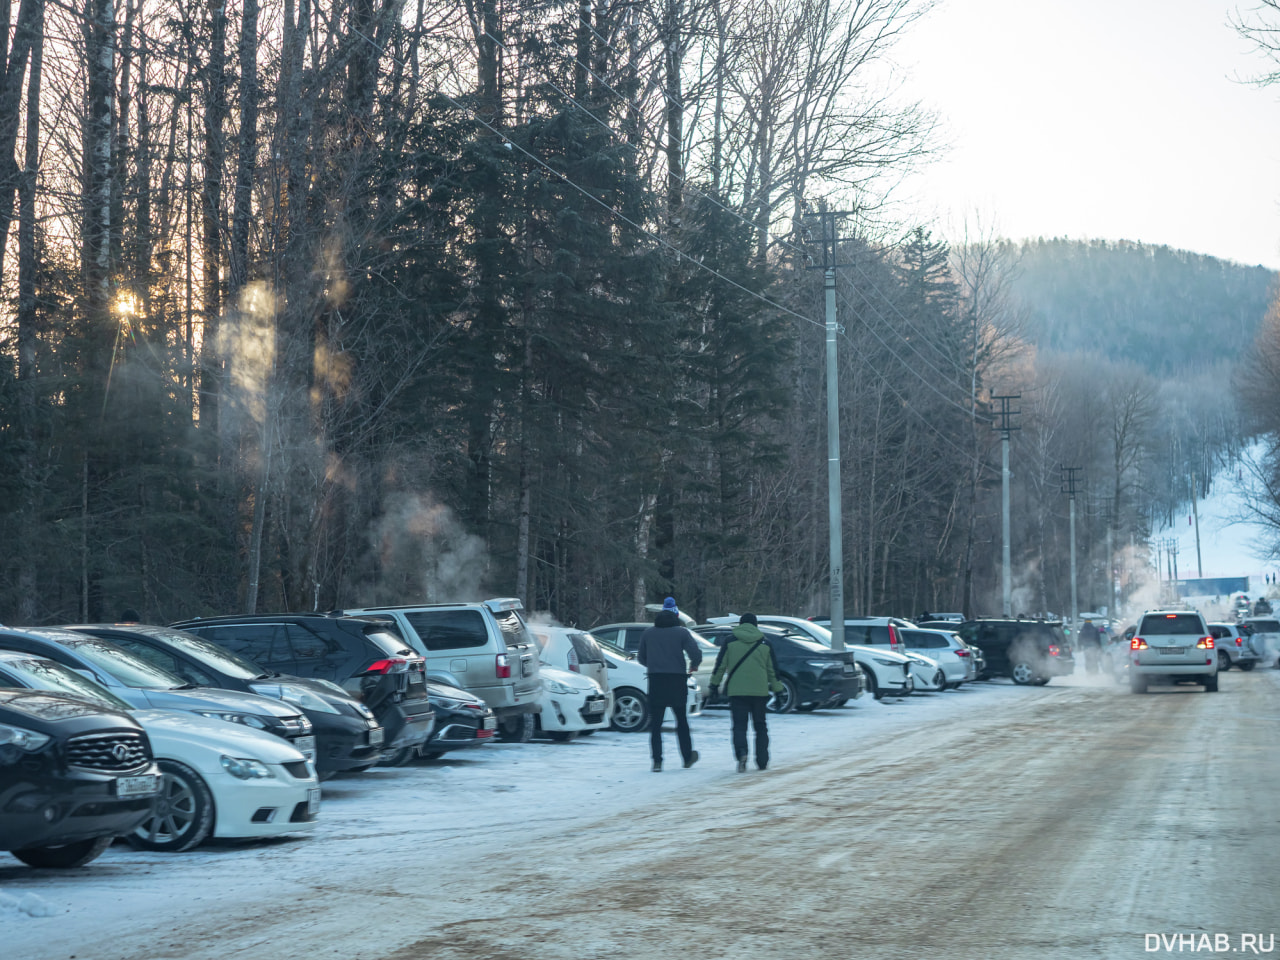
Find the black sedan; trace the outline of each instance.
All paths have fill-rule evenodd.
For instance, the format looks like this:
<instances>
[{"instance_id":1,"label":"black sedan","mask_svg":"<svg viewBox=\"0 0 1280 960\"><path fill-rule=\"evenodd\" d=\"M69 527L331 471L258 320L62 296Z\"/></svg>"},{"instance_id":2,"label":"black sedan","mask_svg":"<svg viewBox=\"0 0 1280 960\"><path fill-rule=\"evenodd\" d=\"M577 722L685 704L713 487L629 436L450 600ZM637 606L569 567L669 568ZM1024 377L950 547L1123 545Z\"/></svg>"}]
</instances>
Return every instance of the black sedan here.
<instances>
[{"instance_id":1,"label":"black sedan","mask_svg":"<svg viewBox=\"0 0 1280 960\"><path fill-rule=\"evenodd\" d=\"M101 854L116 836L129 833L151 814L162 782L145 733L133 717L77 698L44 691L0 689L0 825L0 847L31 866L65 868L80 866Z\"/></svg>"},{"instance_id":2,"label":"black sedan","mask_svg":"<svg viewBox=\"0 0 1280 960\"><path fill-rule=\"evenodd\" d=\"M446 751L478 746L492 742L497 728L497 719L493 712L481 698L442 679L428 677L428 690L437 718L436 730L421 751L421 756L430 759L438 758Z\"/></svg>"},{"instance_id":3,"label":"black sedan","mask_svg":"<svg viewBox=\"0 0 1280 960\"><path fill-rule=\"evenodd\" d=\"M318 775L322 780L340 771L365 769L376 763L384 750L385 732L372 710L334 683L274 673L191 634L165 627L135 624L68 625L65 629L103 638L199 686L251 692L289 702L300 708L313 724L316 741L316 766Z\"/></svg>"},{"instance_id":4,"label":"black sedan","mask_svg":"<svg viewBox=\"0 0 1280 960\"><path fill-rule=\"evenodd\" d=\"M851 652L838 653L819 643L790 634L784 628L761 626L767 644L773 652L776 672L785 689L771 699L769 709L780 714L794 710L807 711L823 707L837 706L861 696L865 688L864 677ZM708 624L696 627L698 634L720 647L732 637L733 626ZM722 695L719 699L708 698L707 704L728 702Z\"/></svg>"}]
</instances>

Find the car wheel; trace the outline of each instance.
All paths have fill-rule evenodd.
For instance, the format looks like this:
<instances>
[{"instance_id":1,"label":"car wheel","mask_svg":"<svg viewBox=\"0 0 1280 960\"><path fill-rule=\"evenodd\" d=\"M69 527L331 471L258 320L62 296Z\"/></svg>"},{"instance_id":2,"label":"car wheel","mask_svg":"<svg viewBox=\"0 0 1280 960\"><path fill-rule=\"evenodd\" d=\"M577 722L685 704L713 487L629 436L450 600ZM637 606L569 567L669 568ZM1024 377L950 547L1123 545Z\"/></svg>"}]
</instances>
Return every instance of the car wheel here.
<instances>
[{"instance_id":1,"label":"car wheel","mask_svg":"<svg viewBox=\"0 0 1280 960\"><path fill-rule=\"evenodd\" d=\"M1215 675L1205 677L1203 683L1205 692L1218 692L1218 676Z\"/></svg>"},{"instance_id":2,"label":"car wheel","mask_svg":"<svg viewBox=\"0 0 1280 960\"><path fill-rule=\"evenodd\" d=\"M535 733L536 717L531 713L523 713L515 716L501 720L499 724L499 732L502 740L509 742L525 743L530 741Z\"/></svg>"},{"instance_id":3,"label":"car wheel","mask_svg":"<svg viewBox=\"0 0 1280 960\"><path fill-rule=\"evenodd\" d=\"M941 670L935 673L933 680L933 684L937 687L939 691L945 691L948 687L945 677L945 675Z\"/></svg>"},{"instance_id":4,"label":"car wheel","mask_svg":"<svg viewBox=\"0 0 1280 960\"><path fill-rule=\"evenodd\" d=\"M1041 686L1047 685L1051 679L1048 677L1038 677L1033 681L1034 685Z\"/></svg>"},{"instance_id":5,"label":"car wheel","mask_svg":"<svg viewBox=\"0 0 1280 960\"><path fill-rule=\"evenodd\" d=\"M649 713L646 695L637 690L626 688L616 693L612 724L613 728L623 732L640 732L648 728L649 722Z\"/></svg>"},{"instance_id":6,"label":"car wheel","mask_svg":"<svg viewBox=\"0 0 1280 960\"><path fill-rule=\"evenodd\" d=\"M1132 693L1139 694L1147 693L1147 683L1144 677L1131 675L1130 680L1130 687Z\"/></svg>"},{"instance_id":7,"label":"car wheel","mask_svg":"<svg viewBox=\"0 0 1280 960\"><path fill-rule=\"evenodd\" d=\"M882 699L883 695L877 684L874 671L867 670L865 674L865 683L864 694L869 694L876 700Z\"/></svg>"},{"instance_id":8,"label":"car wheel","mask_svg":"<svg viewBox=\"0 0 1280 960\"><path fill-rule=\"evenodd\" d=\"M429 751L423 751L421 755L422 758L428 760L438 760L444 755L445 751L433 750Z\"/></svg>"},{"instance_id":9,"label":"car wheel","mask_svg":"<svg viewBox=\"0 0 1280 960\"><path fill-rule=\"evenodd\" d=\"M781 714L791 712L797 708L797 691L794 681L786 677L778 678L784 688L782 692L773 694L766 707L769 712Z\"/></svg>"},{"instance_id":10,"label":"car wheel","mask_svg":"<svg viewBox=\"0 0 1280 960\"><path fill-rule=\"evenodd\" d=\"M1244 661L1238 665L1240 670L1244 672L1250 672L1256 667L1256 661Z\"/></svg>"},{"instance_id":11,"label":"car wheel","mask_svg":"<svg viewBox=\"0 0 1280 960\"><path fill-rule=\"evenodd\" d=\"M1225 650L1219 650L1217 655L1219 671L1224 672L1228 671L1232 665L1230 657Z\"/></svg>"},{"instance_id":12,"label":"car wheel","mask_svg":"<svg viewBox=\"0 0 1280 960\"><path fill-rule=\"evenodd\" d=\"M108 836L66 844L36 847L12 851L13 855L23 862L33 867L62 869L79 867L97 858L110 846L115 838Z\"/></svg>"},{"instance_id":13,"label":"car wheel","mask_svg":"<svg viewBox=\"0 0 1280 960\"><path fill-rule=\"evenodd\" d=\"M1033 683L1036 679L1036 673L1032 665L1024 661L1017 661L1012 665L1011 678L1015 684L1026 685Z\"/></svg>"},{"instance_id":14,"label":"car wheel","mask_svg":"<svg viewBox=\"0 0 1280 960\"><path fill-rule=\"evenodd\" d=\"M403 747L385 755L379 760L377 765L384 766L394 766L398 767L407 765L418 757L418 752L415 748ZM350 772L356 772L367 769L369 767L361 767Z\"/></svg>"},{"instance_id":15,"label":"car wheel","mask_svg":"<svg viewBox=\"0 0 1280 960\"><path fill-rule=\"evenodd\" d=\"M170 852L180 852L192 849L205 840L212 831L214 822L214 803L208 786L196 772L182 763L170 760L160 760L158 764L162 774L161 789L151 816L142 822L126 839L136 849Z\"/></svg>"},{"instance_id":16,"label":"car wheel","mask_svg":"<svg viewBox=\"0 0 1280 960\"><path fill-rule=\"evenodd\" d=\"M845 706L848 702L848 698L841 698L831 704L832 708L839 708Z\"/></svg>"}]
</instances>

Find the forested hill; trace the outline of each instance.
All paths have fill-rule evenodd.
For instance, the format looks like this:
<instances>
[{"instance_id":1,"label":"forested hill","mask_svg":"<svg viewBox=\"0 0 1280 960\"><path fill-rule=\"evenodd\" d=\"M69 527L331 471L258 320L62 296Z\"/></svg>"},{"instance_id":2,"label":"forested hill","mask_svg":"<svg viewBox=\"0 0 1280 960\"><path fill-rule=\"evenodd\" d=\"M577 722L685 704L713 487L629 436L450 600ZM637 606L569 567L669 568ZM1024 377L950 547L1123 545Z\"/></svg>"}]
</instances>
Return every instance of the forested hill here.
<instances>
[{"instance_id":1,"label":"forested hill","mask_svg":"<svg viewBox=\"0 0 1280 960\"><path fill-rule=\"evenodd\" d=\"M1276 272L1175 249L1123 241L1040 240L1022 242L1020 266L1013 290L1030 310L1026 334L1039 348L1065 352L1092 352L1134 361L1153 372L1174 370L1236 356L1247 350L1274 295Z\"/></svg>"}]
</instances>

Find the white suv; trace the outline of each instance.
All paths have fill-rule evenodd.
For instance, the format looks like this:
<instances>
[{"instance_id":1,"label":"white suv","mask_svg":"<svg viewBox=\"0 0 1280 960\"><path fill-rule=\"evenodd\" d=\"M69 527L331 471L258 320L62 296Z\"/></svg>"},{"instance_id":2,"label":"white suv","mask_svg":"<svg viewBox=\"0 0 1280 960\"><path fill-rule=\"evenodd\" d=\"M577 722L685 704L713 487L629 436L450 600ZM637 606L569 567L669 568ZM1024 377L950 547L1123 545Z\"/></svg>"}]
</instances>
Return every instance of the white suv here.
<instances>
[{"instance_id":1,"label":"white suv","mask_svg":"<svg viewBox=\"0 0 1280 960\"><path fill-rule=\"evenodd\" d=\"M1203 618L1197 611L1149 611L1143 615L1130 642L1130 667L1129 674L1131 690L1136 693L1146 692L1148 685L1154 682L1172 683L1189 681L1203 684L1206 692L1216 692L1218 688L1218 661L1214 640Z\"/></svg>"}]
</instances>

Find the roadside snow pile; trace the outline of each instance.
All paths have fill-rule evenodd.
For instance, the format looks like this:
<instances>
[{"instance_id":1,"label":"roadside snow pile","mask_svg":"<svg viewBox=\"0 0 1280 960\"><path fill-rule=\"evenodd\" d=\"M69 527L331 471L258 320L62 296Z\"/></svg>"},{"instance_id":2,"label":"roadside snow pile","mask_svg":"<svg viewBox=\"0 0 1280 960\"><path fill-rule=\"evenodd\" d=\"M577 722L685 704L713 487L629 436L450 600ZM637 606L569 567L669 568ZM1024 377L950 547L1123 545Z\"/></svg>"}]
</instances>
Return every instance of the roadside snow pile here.
<instances>
[{"instance_id":1,"label":"roadside snow pile","mask_svg":"<svg viewBox=\"0 0 1280 960\"><path fill-rule=\"evenodd\" d=\"M48 917L56 915L59 911L53 903L33 893L27 893L20 896L13 896L0 889L0 917L22 916L37 917Z\"/></svg>"}]
</instances>

